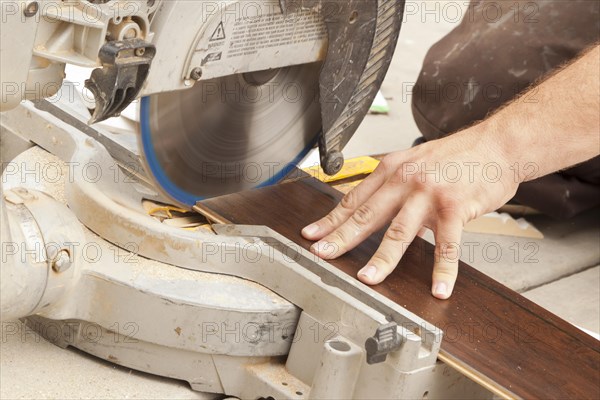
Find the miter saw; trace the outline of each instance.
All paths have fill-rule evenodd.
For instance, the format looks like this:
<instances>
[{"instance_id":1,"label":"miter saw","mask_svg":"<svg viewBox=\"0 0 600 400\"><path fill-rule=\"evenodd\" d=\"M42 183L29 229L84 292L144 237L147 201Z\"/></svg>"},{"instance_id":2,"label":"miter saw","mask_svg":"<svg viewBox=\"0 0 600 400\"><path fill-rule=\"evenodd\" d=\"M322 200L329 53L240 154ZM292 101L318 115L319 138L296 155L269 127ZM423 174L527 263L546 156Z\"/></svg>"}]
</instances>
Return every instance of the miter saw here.
<instances>
[{"instance_id":1,"label":"miter saw","mask_svg":"<svg viewBox=\"0 0 600 400\"><path fill-rule=\"evenodd\" d=\"M341 151L365 116L389 66L401 26L403 0L322 0L204 1L118 0L2 1L1 43L3 168L2 195L2 319L24 318L28 325L59 346L72 346L120 365L189 382L193 390L246 398L458 398L490 396L483 388L436 360L443 332L266 228L219 225L190 230L149 214L144 202L185 213L202 199L277 183L315 146L319 147L323 169L333 175L344 165ZM82 98L76 85L63 79L66 63L94 69L85 83L94 101ZM122 127L107 125L105 120L121 115Z\"/></svg>"}]
</instances>

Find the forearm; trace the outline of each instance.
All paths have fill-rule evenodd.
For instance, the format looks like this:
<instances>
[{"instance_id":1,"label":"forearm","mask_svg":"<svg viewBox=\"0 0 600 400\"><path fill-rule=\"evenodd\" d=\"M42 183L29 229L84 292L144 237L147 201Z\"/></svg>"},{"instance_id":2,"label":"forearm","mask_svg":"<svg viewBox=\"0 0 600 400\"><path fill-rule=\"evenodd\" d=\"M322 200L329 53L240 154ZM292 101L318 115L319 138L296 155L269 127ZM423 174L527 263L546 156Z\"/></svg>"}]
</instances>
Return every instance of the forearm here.
<instances>
[{"instance_id":1,"label":"forearm","mask_svg":"<svg viewBox=\"0 0 600 400\"><path fill-rule=\"evenodd\" d=\"M582 57L537 86L511 104L504 108L482 123L487 133L496 144L496 149L517 174L519 182L528 181L588 160L599 154L600 148L600 53L598 45Z\"/></svg>"}]
</instances>

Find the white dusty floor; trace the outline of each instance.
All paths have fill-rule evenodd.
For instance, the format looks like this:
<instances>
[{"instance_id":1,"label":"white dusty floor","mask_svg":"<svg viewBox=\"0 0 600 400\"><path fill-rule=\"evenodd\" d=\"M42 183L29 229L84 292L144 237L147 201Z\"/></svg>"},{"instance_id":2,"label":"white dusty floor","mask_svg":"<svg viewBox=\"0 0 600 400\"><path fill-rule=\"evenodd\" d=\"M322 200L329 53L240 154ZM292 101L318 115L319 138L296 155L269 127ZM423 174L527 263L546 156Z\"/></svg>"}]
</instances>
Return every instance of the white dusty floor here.
<instances>
[{"instance_id":1,"label":"white dusty floor","mask_svg":"<svg viewBox=\"0 0 600 400\"><path fill-rule=\"evenodd\" d=\"M537 240L465 233L464 241L478 243L469 263L574 324L596 332L600 331L600 249L599 213L595 211L569 221L558 223L542 216L532 217L532 222L544 233L545 239ZM120 368L72 349L62 350L44 341L18 323L3 323L0 347L0 399L31 398L134 398L157 399L171 398L196 399L205 397L191 391L186 383L161 378ZM451 21L445 21L434 14L417 13L406 18L395 59L388 77L383 86L383 93L390 100L391 112L389 116L369 116L345 151L347 157L382 153L408 148L419 135L410 111L410 95L404 90L414 83L427 49L456 25ZM502 256L497 260L492 260L477 249L494 242L502 250ZM411 2L419 12L424 2ZM533 248L536 253L527 259ZM520 249L515 261L516 248Z\"/></svg>"}]
</instances>

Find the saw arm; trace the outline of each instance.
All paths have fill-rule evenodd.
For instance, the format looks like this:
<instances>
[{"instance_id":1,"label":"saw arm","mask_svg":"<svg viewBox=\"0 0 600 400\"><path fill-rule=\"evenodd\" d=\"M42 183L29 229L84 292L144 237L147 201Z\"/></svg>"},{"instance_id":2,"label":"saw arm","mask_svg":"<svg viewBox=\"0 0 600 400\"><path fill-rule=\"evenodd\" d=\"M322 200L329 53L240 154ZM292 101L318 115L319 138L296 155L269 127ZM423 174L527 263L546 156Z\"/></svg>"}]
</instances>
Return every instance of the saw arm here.
<instances>
[{"instance_id":1,"label":"saw arm","mask_svg":"<svg viewBox=\"0 0 600 400\"><path fill-rule=\"evenodd\" d=\"M19 10L14 9L14 27L21 29L20 37L29 39L20 46L9 47L14 35L9 28L2 31L2 82L29 82L14 90L8 102L2 102L1 110L12 108L23 99L38 100L55 94L63 79L65 63L96 69L85 83L97 102L90 123L119 115L133 100L142 97L138 128L141 158L155 187L176 203L189 206L201 199L277 183L318 143L324 171L331 176L340 170L344 161L342 151L366 115L389 67L401 28L404 0L266 0L252 3L230 0L183 2L110 1L89 3L79 0L62 4L58 11L42 6L35 12L44 18L25 24L18 24ZM11 68L5 61L28 54L20 63L31 68ZM30 86L57 87L43 93L30 90ZM36 85L48 81L55 85ZM99 16L92 19L92 10Z\"/></svg>"}]
</instances>

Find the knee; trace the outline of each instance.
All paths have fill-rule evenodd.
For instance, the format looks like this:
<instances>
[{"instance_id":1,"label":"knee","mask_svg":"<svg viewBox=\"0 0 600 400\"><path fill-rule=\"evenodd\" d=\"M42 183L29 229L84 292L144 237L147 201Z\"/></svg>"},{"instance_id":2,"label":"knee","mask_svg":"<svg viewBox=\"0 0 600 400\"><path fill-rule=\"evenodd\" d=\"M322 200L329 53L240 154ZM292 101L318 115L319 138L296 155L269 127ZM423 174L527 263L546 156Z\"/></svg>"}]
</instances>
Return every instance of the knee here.
<instances>
[{"instance_id":1,"label":"knee","mask_svg":"<svg viewBox=\"0 0 600 400\"><path fill-rule=\"evenodd\" d=\"M418 80L413 88L412 97L412 112L414 120L420 132L427 141L435 140L444 136L445 132L440 129L441 123L441 115L434 111L440 107L439 101L435 101L435 97L427 98L428 88L434 85L433 79L425 77L422 71ZM435 93L435 89L431 93Z\"/></svg>"},{"instance_id":2,"label":"knee","mask_svg":"<svg viewBox=\"0 0 600 400\"><path fill-rule=\"evenodd\" d=\"M438 139L448 135L456 131L465 125L465 121L461 120L461 113L452 100L454 96L448 91L452 90L453 84L445 79L428 70L425 65L413 89L412 98L412 111L414 120L422 135L429 141Z\"/></svg>"}]
</instances>

